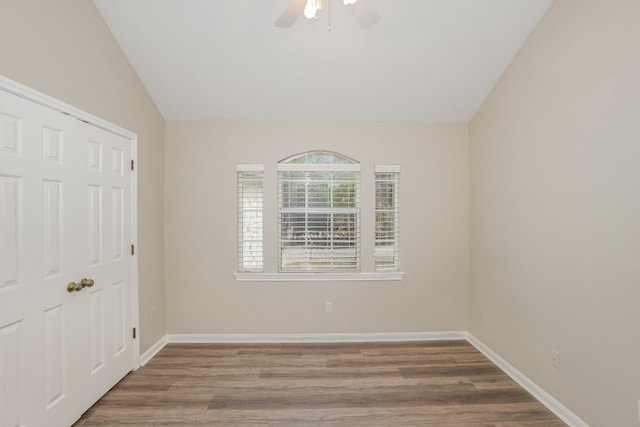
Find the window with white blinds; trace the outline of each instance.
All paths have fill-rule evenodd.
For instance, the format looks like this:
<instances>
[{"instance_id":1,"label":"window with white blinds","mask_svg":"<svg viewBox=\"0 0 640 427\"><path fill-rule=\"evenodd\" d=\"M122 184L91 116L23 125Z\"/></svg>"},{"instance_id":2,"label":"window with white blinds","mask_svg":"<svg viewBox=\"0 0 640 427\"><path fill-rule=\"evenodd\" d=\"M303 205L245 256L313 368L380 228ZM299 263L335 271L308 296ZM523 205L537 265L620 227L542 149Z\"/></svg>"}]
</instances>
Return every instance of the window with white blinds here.
<instances>
[{"instance_id":1,"label":"window with white blinds","mask_svg":"<svg viewBox=\"0 0 640 427\"><path fill-rule=\"evenodd\" d=\"M360 164L337 153L314 151L295 156L278 163L278 218L279 272L357 272L360 268L360 239L359 204Z\"/></svg>"},{"instance_id":2,"label":"window with white blinds","mask_svg":"<svg viewBox=\"0 0 640 427\"><path fill-rule=\"evenodd\" d=\"M399 271L399 177L400 167L396 165L375 165L375 235L374 266L376 272Z\"/></svg>"},{"instance_id":3,"label":"window with white blinds","mask_svg":"<svg viewBox=\"0 0 640 427\"><path fill-rule=\"evenodd\" d=\"M263 211L264 189L264 176L263 165L253 164L238 164L237 169L238 203L238 250L239 272L263 272Z\"/></svg>"}]
</instances>

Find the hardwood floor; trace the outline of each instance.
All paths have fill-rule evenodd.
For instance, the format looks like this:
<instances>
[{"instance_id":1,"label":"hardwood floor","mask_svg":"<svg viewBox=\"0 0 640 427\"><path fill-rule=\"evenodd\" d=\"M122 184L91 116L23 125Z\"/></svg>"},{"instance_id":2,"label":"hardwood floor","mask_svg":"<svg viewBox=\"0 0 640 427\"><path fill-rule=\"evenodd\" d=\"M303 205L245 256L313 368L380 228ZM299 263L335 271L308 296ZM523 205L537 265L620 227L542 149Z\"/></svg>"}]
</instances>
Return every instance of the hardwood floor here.
<instances>
[{"instance_id":1,"label":"hardwood floor","mask_svg":"<svg viewBox=\"0 0 640 427\"><path fill-rule=\"evenodd\" d=\"M519 426L553 427L566 425L465 341L430 341L426 342L378 343L228 345L218 344L169 344L144 367L128 375L88 411L74 426L217 426L221 425L246 426L336 425L351 426L454 426L512 427Z\"/></svg>"}]
</instances>

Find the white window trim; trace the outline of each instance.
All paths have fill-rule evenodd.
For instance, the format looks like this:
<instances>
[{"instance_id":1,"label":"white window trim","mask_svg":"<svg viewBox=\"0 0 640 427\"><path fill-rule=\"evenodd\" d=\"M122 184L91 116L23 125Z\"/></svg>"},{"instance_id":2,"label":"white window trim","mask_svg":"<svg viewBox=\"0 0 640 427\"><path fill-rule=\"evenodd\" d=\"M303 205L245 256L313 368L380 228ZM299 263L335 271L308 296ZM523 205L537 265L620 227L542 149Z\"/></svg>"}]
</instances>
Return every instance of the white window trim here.
<instances>
[{"instance_id":1,"label":"white window trim","mask_svg":"<svg viewBox=\"0 0 640 427\"><path fill-rule=\"evenodd\" d=\"M374 168L374 172L377 173L400 173L400 165L375 165Z\"/></svg>"},{"instance_id":2,"label":"white window trim","mask_svg":"<svg viewBox=\"0 0 640 427\"><path fill-rule=\"evenodd\" d=\"M278 164L277 168L279 172L280 171L300 171L304 172L309 171L347 171L360 172L360 164L341 164L337 163L329 164L307 164L295 163L293 164Z\"/></svg>"},{"instance_id":3,"label":"white window trim","mask_svg":"<svg viewBox=\"0 0 640 427\"><path fill-rule=\"evenodd\" d=\"M404 272L367 273L345 273L341 274L320 272L318 273L236 273L234 274L237 281L257 282L314 282L337 281L398 281L402 280L404 276Z\"/></svg>"},{"instance_id":4,"label":"white window trim","mask_svg":"<svg viewBox=\"0 0 640 427\"><path fill-rule=\"evenodd\" d=\"M262 164L237 164L236 169L239 172L249 171L262 172L264 171L264 165Z\"/></svg>"}]
</instances>

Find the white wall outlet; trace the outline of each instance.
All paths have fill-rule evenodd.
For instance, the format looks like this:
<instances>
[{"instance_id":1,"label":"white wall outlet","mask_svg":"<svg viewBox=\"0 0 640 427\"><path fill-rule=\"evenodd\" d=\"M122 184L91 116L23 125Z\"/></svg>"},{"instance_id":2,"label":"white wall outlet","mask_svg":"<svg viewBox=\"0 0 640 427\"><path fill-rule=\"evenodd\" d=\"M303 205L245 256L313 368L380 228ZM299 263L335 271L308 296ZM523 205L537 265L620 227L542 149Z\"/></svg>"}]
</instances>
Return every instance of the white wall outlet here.
<instances>
[{"instance_id":1,"label":"white wall outlet","mask_svg":"<svg viewBox=\"0 0 640 427\"><path fill-rule=\"evenodd\" d=\"M559 369L560 367L560 355L559 351L555 350L556 349L551 349L551 365L556 368Z\"/></svg>"},{"instance_id":2,"label":"white wall outlet","mask_svg":"<svg viewBox=\"0 0 640 427\"><path fill-rule=\"evenodd\" d=\"M332 307L332 303L330 302L325 302L325 313L329 314L333 312Z\"/></svg>"}]
</instances>

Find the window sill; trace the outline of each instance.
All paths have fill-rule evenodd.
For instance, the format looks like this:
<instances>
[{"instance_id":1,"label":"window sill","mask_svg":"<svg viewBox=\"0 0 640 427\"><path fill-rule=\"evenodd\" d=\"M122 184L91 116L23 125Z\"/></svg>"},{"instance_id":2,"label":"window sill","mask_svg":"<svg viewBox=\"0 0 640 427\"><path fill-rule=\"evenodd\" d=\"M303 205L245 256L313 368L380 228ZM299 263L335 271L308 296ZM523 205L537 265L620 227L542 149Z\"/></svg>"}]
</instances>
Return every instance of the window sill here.
<instances>
[{"instance_id":1,"label":"window sill","mask_svg":"<svg viewBox=\"0 0 640 427\"><path fill-rule=\"evenodd\" d=\"M308 282L341 281L401 281L404 275L404 272L390 272L388 273L344 273L340 274L332 273L236 273L234 274L237 281L270 282Z\"/></svg>"}]
</instances>

